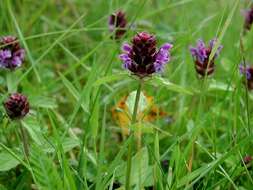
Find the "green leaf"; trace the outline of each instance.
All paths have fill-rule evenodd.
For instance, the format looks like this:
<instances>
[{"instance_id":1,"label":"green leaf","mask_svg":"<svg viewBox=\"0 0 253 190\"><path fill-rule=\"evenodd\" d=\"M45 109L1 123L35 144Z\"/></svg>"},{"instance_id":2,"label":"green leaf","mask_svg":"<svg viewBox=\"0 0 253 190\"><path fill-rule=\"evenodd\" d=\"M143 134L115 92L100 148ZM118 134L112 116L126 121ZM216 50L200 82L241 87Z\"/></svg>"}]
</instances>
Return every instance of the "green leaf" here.
<instances>
[{"instance_id":1,"label":"green leaf","mask_svg":"<svg viewBox=\"0 0 253 190\"><path fill-rule=\"evenodd\" d=\"M31 170L30 166L26 164L23 160L22 156L18 155L11 149L6 146L0 142L0 146L7 152L15 159L30 171L31 171Z\"/></svg>"},{"instance_id":2,"label":"green leaf","mask_svg":"<svg viewBox=\"0 0 253 190\"><path fill-rule=\"evenodd\" d=\"M131 125L129 125L129 128L133 131L137 132L137 131L141 130L142 133L151 134L152 134L156 131L161 133L162 134L166 136L172 136L171 134L166 131L163 130L157 126L154 125L154 124L147 122L138 122L138 123Z\"/></svg>"},{"instance_id":3,"label":"green leaf","mask_svg":"<svg viewBox=\"0 0 253 190\"><path fill-rule=\"evenodd\" d=\"M0 155L0 170L1 172L10 170L11 169L16 167L20 162L11 155L10 153L6 152L1 152Z\"/></svg>"},{"instance_id":4,"label":"green leaf","mask_svg":"<svg viewBox=\"0 0 253 190\"><path fill-rule=\"evenodd\" d=\"M27 119L21 121L23 127L25 127L33 141L39 145L43 145L43 144L47 143L44 137L43 138L43 133L37 120L32 118L33 117L30 117L26 118Z\"/></svg>"},{"instance_id":5,"label":"green leaf","mask_svg":"<svg viewBox=\"0 0 253 190\"><path fill-rule=\"evenodd\" d=\"M79 140L74 138L67 137L63 139L62 142L63 151L66 152L67 152L80 145L80 144ZM55 148L51 146L51 145L47 143L47 144L44 145L43 148L45 152L51 153L55 152Z\"/></svg>"},{"instance_id":6,"label":"green leaf","mask_svg":"<svg viewBox=\"0 0 253 190\"><path fill-rule=\"evenodd\" d=\"M213 80L209 83L208 90L211 91L226 91L224 92L228 91L232 92L235 90L230 86L229 85L231 84L225 84L225 83Z\"/></svg>"},{"instance_id":7,"label":"green leaf","mask_svg":"<svg viewBox=\"0 0 253 190\"><path fill-rule=\"evenodd\" d=\"M153 175L152 173L153 167L149 165L149 158L148 151L146 147L145 147L138 151L137 153L132 159L131 181L131 185L139 185L139 183L140 181L143 186L152 186L153 184ZM122 184L125 184L125 179L126 163L124 162L117 171L117 176L119 180Z\"/></svg>"},{"instance_id":8,"label":"green leaf","mask_svg":"<svg viewBox=\"0 0 253 190\"><path fill-rule=\"evenodd\" d=\"M99 99L100 95L97 99L96 101L95 99L94 105L93 112L92 110L90 121L90 126L89 124L91 132L91 133L94 139L95 138L96 138L99 125L99 113L100 103L99 101L100 97Z\"/></svg>"},{"instance_id":9,"label":"green leaf","mask_svg":"<svg viewBox=\"0 0 253 190\"><path fill-rule=\"evenodd\" d=\"M99 79L92 85L97 86L104 84L116 81L126 78L127 78L128 74L126 73L118 73L120 74L115 74L103 77Z\"/></svg>"},{"instance_id":10,"label":"green leaf","mask_svg":"<svg viewBox=\"0 0 253 190\"><path fill-rule=\"evenodd\" d=\"M55 99L41 96L34 96L30 98L29 97L29 102L36 107L43 108L47 108L52 109L57 108L57 105Z\"/></svg>"},{"instance_id":11,"label":"green leaf","mask_svg":"<svg viewBox=\"0 0 253 190\"><path fill-rule=\"evenodd\" d=\"M199 177L199 178L203 176L209 172L215 164L219 161L215 160L208 164L205 164L205 165L195 170L189 174L183 177L179 182L177 187L179 188L185 185L190 183L191 182L195 179Z\"/></svg>"},{"instance_id":12,"label":"green leaf","mask_svg":"<svg viewBox=\"0 0 253 190\"><path fill-rule=\"evenodd\" d=\"M134 92L131 92L127 98L126 103L127 106L129 110L131 115L133 114L135 102L136 96L137 91L132 91ZM138 108L138 109L137 113L140 114L138 113L144 112L144 110L148 107L148 103L147 99L143 93L141 91L140 98Z\"/></svg>"},{"instance_id":13,"label":"green leaf","mask_svg":"<svg viewBox=\"0 0 253 190\"><path fill-rule=\"evenodd\" d=\"M63 181L60 176L58 172L57 167L52 158L43 151L42 151L41 147L37 146L32 146L34 147L31 147L30 159L30 163L33 169L33 171L36 181L35 179L36 184L38 187L38 189L46 190L47 189L65 189L64 186Z\"/></svg>"},{"instance_id":14,"label":"green leaf","mask_svg":"<svg viewBox=\"0 0 253 190\"><path fill-rule=\"evenodd\" d=\"M152 124L145 123L141 122L139 122L137 123L129 126L129 127L131 130L137 132L141 130L142 133L147 133L152 134L154 131L154 127L153 129Z\"/></svg>"},{"instance_id":15,"label":"green leaf","mask_svg":"<svg viewBox=\"0 0 253 190\"><path fill-rule=\"evenodd\" d=\"M8 90L8 93L13 93L17 92L17 79L16 75L12 72L7 72L6 77L6 82Z\"/></svg>"},{"instance_id":16,"label":"green leaf","mask_svg":"<svg viewBox=\"0 0 253 190\"><path fill-rule=\"evenodd\" d=\"M154 77L152 81L152 84L155 86L160 85L165 87L169 90L180 93L191 95L193 95L193 93L189 90L188 90L184 87L180 86L170 82L169 80L159 77Z\"/></svg>"}]
</instances>

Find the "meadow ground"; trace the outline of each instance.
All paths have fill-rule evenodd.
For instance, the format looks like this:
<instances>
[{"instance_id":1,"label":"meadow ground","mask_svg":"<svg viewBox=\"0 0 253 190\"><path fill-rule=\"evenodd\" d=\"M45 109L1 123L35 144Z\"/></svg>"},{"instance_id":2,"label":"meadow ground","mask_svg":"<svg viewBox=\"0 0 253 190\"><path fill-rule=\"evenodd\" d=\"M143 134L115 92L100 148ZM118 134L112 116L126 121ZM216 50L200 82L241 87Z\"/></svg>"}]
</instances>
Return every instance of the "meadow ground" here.
<instances>
[{"instance_id":1,"label":"meadow ground","mask_svg":"<svg viewBox=\"0 0 253 190\"><path fill-rule=\"evenodd\" d=\"M47 190L74 190L89 189L93 190L116 189L154 189L158 190L191 189L224 190L228 189L253 190L252 150L252 106L253 96L251 91L253 78L250 68L244 77L240 72L238 67L252 64L253 38L252 30L245 31L245 11L251 7L251 0L92 0L0 0L0 37L15 35L21 44L10 50L24 48L25 58L18 59L15 63L24 62L21 66L14 69L0 68L0 101L5 103L0 108L0 190L42 189ZM169 63L165 65L163 72L156 72L141 79L146 71L135 71L135 75L123 68L119 56L122 52L121 47L124 42L130 43L136 33L145 31L156 36L157 45L149 44L147 48L137 40L130 51L135 51L135 62L148 57L147 52L166 43L172 44ZM120 10L125 14L124 33L115 39L115 33L109 30L108 17ZM195 47L198 39L203 39L206 44L216 37L215 45L193 55L201 48L190 51L191 46ZM9 60L6 46L1 40L0 51L0 64L3 68L4 60ZM6 103L10 95L15 92L23 93L29 101L30 109L26 116L28 106L25 99L16 94ZM198 62L202 55L209 64L205 66ZM163 62L169 56L167 50L161 54ZM139 56L136 52L143 53L145 47L147 54ZM220 45L224 46L216 57ZM201 78L209 71L210 75Z\"/></svg>"}]
</instances>

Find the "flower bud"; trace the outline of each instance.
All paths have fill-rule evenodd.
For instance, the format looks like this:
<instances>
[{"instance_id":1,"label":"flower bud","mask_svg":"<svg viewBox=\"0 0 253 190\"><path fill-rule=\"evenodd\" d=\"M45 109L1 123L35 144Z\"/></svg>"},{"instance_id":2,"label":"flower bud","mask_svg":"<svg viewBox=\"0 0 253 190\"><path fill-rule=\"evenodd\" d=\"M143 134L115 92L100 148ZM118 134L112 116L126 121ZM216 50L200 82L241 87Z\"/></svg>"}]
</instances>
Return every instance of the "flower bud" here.
<instances>
[{"instance_id":1,"label":"flower bud","mask_svg":"<svg viewBox=\"0 0 253 190\"><path fill-rule=\"evenodd\" d=\"M24 95L17 93L15 93L11 95L4 104L4 105L6 112L10 119L20 119L24 117L29 111L29 103L27 99Z\"/></svg>"}]
</instances>

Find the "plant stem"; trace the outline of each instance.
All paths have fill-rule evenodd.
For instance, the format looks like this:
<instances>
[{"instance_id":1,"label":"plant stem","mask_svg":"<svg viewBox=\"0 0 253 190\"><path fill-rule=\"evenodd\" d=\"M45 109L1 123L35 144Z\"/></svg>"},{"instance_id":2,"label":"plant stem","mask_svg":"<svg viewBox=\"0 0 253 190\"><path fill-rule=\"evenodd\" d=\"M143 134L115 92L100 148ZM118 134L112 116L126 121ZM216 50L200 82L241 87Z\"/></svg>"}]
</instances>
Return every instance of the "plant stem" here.
<instances>
[{"instance_id":1,"label":"plant stem","mask_svg":"<svg viewBox=\"0 0 253 190\"><path fill-rule=\"evenodd\" d=\"M131 175L132 157L132 152L134 140L133 135L133 134L130 130L130 136L129 134L130 141L128 149L127 165L126 174L126 184L125 188L126 190L130 190L130 186L131 182L130 183L131 176L129 175ZM136 93L134 109L133 111L131 123L132 125L136 123L137 119L138 112L138 108L140 97L142 86L143 83L141 79L139 82L139 85Z\"/></svg>"},{"instance_id":2,"label":"plant stem","mask_svg":"<svg viewBox=\"0 0 253 190\"><path fill-rule=\"evenodd\" d=\"M250 121L249 106L249 101L248 86L248 82L246 74L246 71L245 74L245 78L244 76L245 84L245 96L246 112L247 122L248 132L250 136L251 134ZM243 66L245 69L247 65L246 64L245 56L244 53L245 53L242 37L240 37L240 48L242 56Z\"/></svg>"},{"instance_id":3,"label":"plant stem","mask_svg":"<svg viewBox=\"0 0 253 190\"><path fill-rule=\"evenodd\" d=\"M21 135L23 146L24 152L26 159L28 159L29 153L29 149L28 138L26 130L24 129L21 123L22 122L18 122L20 123L20 127Z\"/></svg>"},{"instance_id":4,"label":"plant stem","mask_svg":"<svg viewBox=\"0 0 253 190\"><path fill-rule=\"evenodd\" d=\"M138 112L137 114L138 110L138 106L140 98L141 91L142 87L142 82L140 79L139 84L136 94L135 101L134 109L132 117L132 119L131 123L134 124L136 123L137 119Z\"/></svg>"}]
</instances>

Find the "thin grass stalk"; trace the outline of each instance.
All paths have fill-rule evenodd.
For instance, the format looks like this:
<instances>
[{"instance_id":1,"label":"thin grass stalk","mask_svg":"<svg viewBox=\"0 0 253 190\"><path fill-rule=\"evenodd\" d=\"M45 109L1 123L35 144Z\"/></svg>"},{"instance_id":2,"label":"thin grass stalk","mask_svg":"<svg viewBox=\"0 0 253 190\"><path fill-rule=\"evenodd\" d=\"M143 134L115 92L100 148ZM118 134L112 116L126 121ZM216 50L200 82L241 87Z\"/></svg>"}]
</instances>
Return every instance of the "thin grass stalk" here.
<instances>
[{"instance_id":1,"label":"thin grass stalk","mask_svg":"<svg viewBox=\"0 0 253 190\"><path fill-rule=\"evenodd\" d=\"M247 126L249 135L251 135L250 121L249 106L249 101L248 86L248 81L246 75L246 71L245 73L244 79L245 81L245 100L246 106L247 122ZM244 47L242 37L241 35L240 40L240 48L242 56L243 67L246 68L246 62L244 52Z\"/></svg>"}]
</instances>

